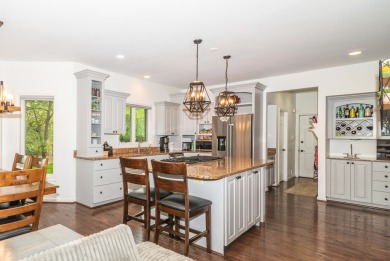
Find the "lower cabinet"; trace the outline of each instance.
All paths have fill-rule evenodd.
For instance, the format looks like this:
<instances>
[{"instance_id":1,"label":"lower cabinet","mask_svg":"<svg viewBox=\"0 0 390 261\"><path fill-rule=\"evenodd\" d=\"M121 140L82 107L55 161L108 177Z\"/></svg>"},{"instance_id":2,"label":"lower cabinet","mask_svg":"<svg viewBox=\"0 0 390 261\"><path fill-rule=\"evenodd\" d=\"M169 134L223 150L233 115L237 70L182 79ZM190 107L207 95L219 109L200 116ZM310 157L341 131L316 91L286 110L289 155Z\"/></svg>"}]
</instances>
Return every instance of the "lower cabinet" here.
<instances>
[{"instance_id":1,"label":"lower cabinet","mask_svg":"<svg viewBox=\"0 0 390 261\"><path fill-rule=\"evenodd\" d=\"M255 224L259 222L261 217L260 198L261 193L260 188L260 177L262 169L259 168L234 175L226 178L225 187L225 208L226 212L225 219L225 245L229 244Z\"/></svg>"},{"instance_id":2,"label":"lower cabinet","mask_svg":"<svg viewBox=\"0 0 390 261\"><path fill-rule=\"evenodd\" d=\"M119 159L101 160L87 160L77 159L76 174L76 201L89 207L94 207L116 201L123 199L123 185Z\"/></svg>"},{"instance_id":3,"label":"lower cabinet","mask_svg":"<svg viewBox=\"0 0 390 261\"><path fill-rule=\"evenodd\" d=\"M374 162L373 165L372 187L373 193L372 203L376 204L377 205L382 205L386 207L390 207L390 163L382 162Z\"/></svg>"},{"instance_id":4,"label":"lower cabinet","mask_svg":"<svg viewBox=\"0 0 390 261\"><path fill-rule=\"evenodd\" d=\"M331 198L355 201L360 202L371 203L372 199L371 198L371 179L372 173L371 162L360 161L338 160L331 160L330 185L330 196Z\"/></svg>"}]
</instances>

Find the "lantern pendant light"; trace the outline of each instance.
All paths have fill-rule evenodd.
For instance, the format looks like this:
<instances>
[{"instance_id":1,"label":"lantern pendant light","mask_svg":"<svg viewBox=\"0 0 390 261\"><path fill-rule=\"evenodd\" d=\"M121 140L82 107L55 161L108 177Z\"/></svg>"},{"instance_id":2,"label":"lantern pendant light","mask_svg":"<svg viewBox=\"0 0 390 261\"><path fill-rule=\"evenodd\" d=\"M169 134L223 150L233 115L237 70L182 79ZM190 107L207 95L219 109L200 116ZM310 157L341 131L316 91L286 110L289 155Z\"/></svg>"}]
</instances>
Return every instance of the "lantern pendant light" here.
<instances>
[{"instance_id":1,"label":"lantern pendant light","mask_svg":"<svg viewBox=\"0 0 390 261\"><path fill-rule=\"evenodd\" d=\"M216 103L215 110L216 115L220 118L221 121L225 122L229 120L229 118L235 115L237 111L236 97L235 93L227 90L228 76L227 77L228 67L228 60L231 56L228 55L223 57L226 61L226 65L225 78L226 82L225 87L225 91L219 93Z\"/></svg>"},{"instance_id":2,"label":"lantern pendant light","mask_svg":"<svg viewBox=\"0 0 390 261\"><path fill-rule=\"evenodd\" d=\"M197 45L196 60L196 80L190 84L188 90L184 99L183 104L188 111L194 116L198 116L204 113L208 108L211 102L209 96L205 87L204 83L198 80L198 46L202 41L201 39L197 39L193 41Z\"/></svg>"}]
</instances>

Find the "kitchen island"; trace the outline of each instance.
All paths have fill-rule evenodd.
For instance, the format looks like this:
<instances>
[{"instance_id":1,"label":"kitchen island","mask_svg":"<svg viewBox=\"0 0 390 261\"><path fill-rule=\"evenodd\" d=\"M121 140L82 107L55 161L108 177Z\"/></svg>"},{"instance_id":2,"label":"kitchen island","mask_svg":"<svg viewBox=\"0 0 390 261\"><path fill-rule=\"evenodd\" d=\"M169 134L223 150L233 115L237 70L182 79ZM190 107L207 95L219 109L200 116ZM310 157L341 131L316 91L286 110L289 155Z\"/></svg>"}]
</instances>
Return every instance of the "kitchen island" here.
<instances>
[{"instance_id":1,"label":"kitchen island","mask_svg":"<svg viewBox=\"0 0 390 261\"><path fill-rule=\"evenodd\" d=\"M224 255L224 247L228 245L243 233L253 226L264 222L265 172L265 167L274 161L246 158L228 158L217 160L187 165L188 185L190 194L212 200L211 219L211 247L214 252ZM90 207L106 204L121 199L123 194L119 164L119 157L114 156L110 159L77 157L77 201ZM202 231L205 227L205 217L201 216L190 221L191 227ZM168 157L168 154L150 155L137 155L129 153L121 156L137 157L160 160ZM205 238L196 242L201 246L205 246ZM154 186L152 176L150 172L151 186ZM194 153L186 154L186 156Z\"/></svg>"}]
</instances>

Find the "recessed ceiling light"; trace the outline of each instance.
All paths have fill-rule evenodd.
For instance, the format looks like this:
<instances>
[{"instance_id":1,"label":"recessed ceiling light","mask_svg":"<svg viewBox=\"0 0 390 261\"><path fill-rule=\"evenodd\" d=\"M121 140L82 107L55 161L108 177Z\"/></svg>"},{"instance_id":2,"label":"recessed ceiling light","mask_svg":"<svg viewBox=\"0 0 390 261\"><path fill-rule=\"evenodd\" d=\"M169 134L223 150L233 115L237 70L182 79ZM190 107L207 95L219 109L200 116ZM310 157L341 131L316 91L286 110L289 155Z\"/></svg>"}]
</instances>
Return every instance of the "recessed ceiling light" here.
<instances>
[{"instance_id":1,"label":"recessed ceiling light","mask_svg":"<svg viewBox=\"0 0 390 261\"><path fill-rule=\"evenodd\" d=\"M146 79L149 79L151 77L148 75L144 75L145 80Z\"/></svg>"},{"instance_id":2,"label":"recessed ceiling light","mask_svg":"<svg viewBox=\"0 0 390 261\"><path fill-rule=\"evenodd\" d=\"M216 47L208 49L212 52L216 52L220 49Z\"/></svg>"},{"instance_id":3,"label":"recessed ceiling light","mask_svg":"<svg viewBox=\"0 0 390 261\"><path fill-rule=\"evenodd\" d=\"M361 51L353 51L355 52L350 52L349 55L352 56L358 55L362 53Z\"/></svg>"},{"instance_id":4,"label":"recessed ceiling light","mask_svg":"<svg viewBox=\"0 0 390 261\"><path fill-rule=\"evenodd\" d=\"M125 56L121 54L117 54L119 55L116 55L116 58L120 59L124 59L125 57Z\"/></svg>"}]
</instances>

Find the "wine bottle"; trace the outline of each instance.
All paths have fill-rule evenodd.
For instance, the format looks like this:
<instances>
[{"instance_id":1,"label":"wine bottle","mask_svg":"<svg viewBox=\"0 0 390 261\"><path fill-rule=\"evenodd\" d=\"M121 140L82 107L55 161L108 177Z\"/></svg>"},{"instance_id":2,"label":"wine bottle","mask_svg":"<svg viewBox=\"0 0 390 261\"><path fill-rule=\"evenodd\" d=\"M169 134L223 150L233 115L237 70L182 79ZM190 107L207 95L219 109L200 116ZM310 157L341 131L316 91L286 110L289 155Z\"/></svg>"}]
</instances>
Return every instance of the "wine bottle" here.
<instances>
[{"instance_id":1,"label":"wine bottle","mask_svg":"<svg viewBox=\"0 0 390 261\"><path fill-rule=\"evenodd\" d=\"M364 108L362 104L360 104L360 106L358 116L359 118L363 118L365 113L364 110Z\"/></svg>"},{"instance_id":2,"label":"wine bottle","mask_svg":"<svg viewBox=\"0 0 390 261\"><path fill-rule=\"evenodd\" d=\"M371 117L371 109L367 103L364 114L365 117Z\"/></svg>"},{"instance_id":3,"label":"wine bottle","mask_svg":"<svg viewBox=\"0 0 390 261\"><path fill-rule=\"evenodd\" d=\"M355 118L356 116L355 110L354 106L351 106L350 113L350 118Z\"/></svg>"},{"instance_id":4,"label":"wine bottle","mask_svg":"<svg viewBox=\"0 0 390 261\"><path fill-rule=\"evenodd\" d=\"M349 118L350 116L350 111L348 107L348 105L346 105L344 112L344 118Z\"/></svg>"}]
</instances>

